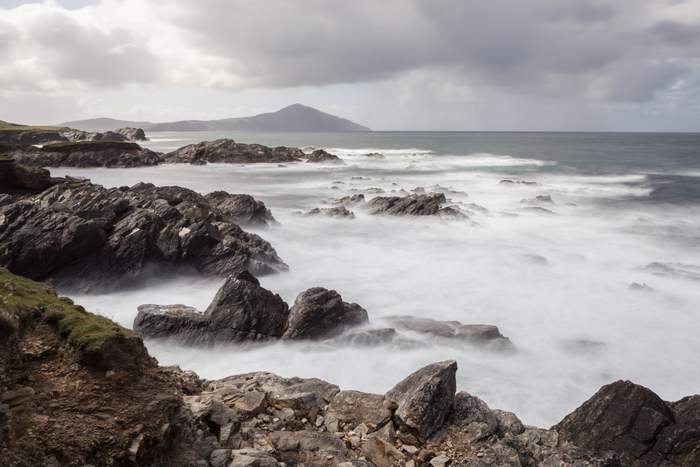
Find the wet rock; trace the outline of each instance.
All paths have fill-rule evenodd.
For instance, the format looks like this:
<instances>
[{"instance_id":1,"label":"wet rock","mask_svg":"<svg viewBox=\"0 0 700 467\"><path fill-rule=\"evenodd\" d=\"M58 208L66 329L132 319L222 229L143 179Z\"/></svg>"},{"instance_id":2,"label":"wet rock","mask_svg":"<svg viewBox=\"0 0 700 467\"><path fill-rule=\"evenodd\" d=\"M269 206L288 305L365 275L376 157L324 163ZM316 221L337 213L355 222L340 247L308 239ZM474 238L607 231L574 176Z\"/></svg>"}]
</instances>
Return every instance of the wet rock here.
<instances>
[{"instance_id":1,"label":"wet rock","mask_svg":"<svg viewBox=\"0 0 700 467\"><path fill-rule=\"evenodd\" d=\"M509 186L525 185L526 186L537 186L540 184L536 182L511 180L510 179L500 180L499 184Z\"/></svg>"},{"instance_id":2,"label":"wet rock","mask_svg":"<svg viewBox=\"0 0 700 467\"><path fill-rule=\"evenodd\" d=\"M342 345L356 347L362 347L386 345L392 342L396 336L396 330L392 328L382 328L380 329L370 329L347 332L329 341L330 345Z\"/></svg>"},{"instance_id":3,"label":"wet rock","mask_svg":"<svg viewBox=\"0 0 700 467\"><path fill-rule=\"evenodd\" d=\"M268 227L272 225L278 225L270 210L266 208L264 203L253 198L252 196L243 194L229 194L224 191L216 191L205 195L205 199L211 203L211 205L217 208L230 220L238 225L258 227Z\"/></svg>"},{"instance_id":4,"label":"wet rock","mask_svg":"<svg viewBox=\"0 0 700 467\"><path fill-rule=\"evenodd\" d=\"M489 325L463 325L456 321L439 321L428 318L420 318L409 316L390 316L383 319L387 322L399 330L412 331L417 333L445 339L454 339L475 345L482 346L490 350L505 351L510 351L515 349L509 339L500 333L497 326Z\"/></svg>"},{"instance_id":5,"label":"wet rock","mask_svg":"<svg viewBox=\"0 0 700 467\"><path fill-rule=\"evenodd\" d=\"M306 156L307 158L307 163L329 163L341 165L345 165L345 162L337 156L329 153L322 149L318 149L313 151L310 155Z\"/></svg>"},{"instance_id":6,"label":"wet rock","mask_svg":"<svg viewBox=\"0 0 700 467\"><path fill-rule=\"evenodd\" d=\"M413 194L402 197L383 197L379 196L372 199L362 206L368 210L370 214L383 214L413 216L424 216L437 215L441 210L441 205L447 202L444 193L434 193L430 194ZM446 217L455 210L453 209L445 213Z\"/></svg>"},{"instance_id":7,"label":"wet rock","mask_svg":"<svg viewBox=\"0 0 700 467\"><path fill-rule=\"evenodd\" d=\"M257 279L246 271L230 276L217 293L204 314L180 308L170 310L148 306L141 306L134 322L134 328L148 338L167 338L186 345L212 345L216 343L241 343L260 342L280 338L286 329L289 312L288 306L279 296L261 287Z\"/></svg>"},{"instance_id":8,"label":"wet rock","mask_svg":"<svg viewBox=\"0 0 700 467\"><path fill-rule=\"evenodd\" d=\"M315 208L308 212L301 215L306 217L311 216L316 216L320 215L333 218L344 218L353 219L355 216L353 212L348 210L343 206L338 206L331 208Z\"/></svg>"},{"instance_id":9,"label":"wet rock","mask_svg":"<svg viewBox=\"0 0 700 467\"><path fill-rule=\"evenodd\" d=\"M0 265L34 280L46 280L66 290L102 292L140 285L148 278L182 269L195 270L202 274L222 276L246 270L259 275L288 269L270 245L257 235L245 232L225 218L200 195L188 189L177 187L156 187L151 184L138 184L125 191L118 188L107 189L84 180L68 180L63 183L30 198L0 207Z\"/></svg>"},{"instance_id":10,"label":"wet rock","mask_svg":"<svg viewBox=\"0 0 700 467\"><path fill-rule=\"evenodd\" d=\"M391 418L392 414L388 407L390 403L381 395L371 394L351 390L347 391L342 391L335 395L326 412L333 415L344 428L351 430L363 423L368 428L369 432L373 432L387 424Z\"/></svg>"},{"instance_id":11,"label":"wet rock","mask_svg":"<svg viewBox=\"0 0 700 467\"><path fill-rule=\"evenodd\" d=\"M374 159L386 159L386 158L383 154L374 152L376 153L372 153L362 154L360 156L369 158Z\"/></svg>"},{"instance_id":12,"label":"wet rock","mask_svg":"<svg viewBox=\"0 0 700 467\"><path fill-rule=\"evenodd\" d=\"M441 427L453 404L455 395L457 363L453 361L431 364L417 371L399 383L385 395L386 399L397 404L394 415L397 422L420 440L426 439Z\"/></svg>"},{"instance_id":13,"label":"wet rock","mask_svg":"<svg viewBox=\"0 0 700 467\"><path fill-rule=\"evenodd\" d=\"M301 149L283 147L271 148L257 144L242 144L230 139L221 139L211 142L203 142L186 146L165 155L163 159L167 163L188 163L192 164L203 163L278 163L294 162L305 156Z\"/></svg>"},{"instance_id":14,"label":"wet rock","mask_svg":"<svg viewBox=\"0 0 700 467\"><path fill-rule=\"evenodd\" d=\"M356 194L351 196L346 196L342 198L333 200L332 199L331 204L335 205L339 205L347 207L366 202L363 194Z\"/></svg>"},{"instance_id":15,"label":"wet rock","mask_svg":"<svg viewBox=\"0 0 700 467\"><path fill-rule=\"evenodd\" d=\"M355 303L343 302L341 297L336 291L315 287L299 294L290 310L289 317L289 325L282 338L286 340L315 339L330 338L343 333L347 328L368 322L367 311Z\"/></svg>"}]
</instances>

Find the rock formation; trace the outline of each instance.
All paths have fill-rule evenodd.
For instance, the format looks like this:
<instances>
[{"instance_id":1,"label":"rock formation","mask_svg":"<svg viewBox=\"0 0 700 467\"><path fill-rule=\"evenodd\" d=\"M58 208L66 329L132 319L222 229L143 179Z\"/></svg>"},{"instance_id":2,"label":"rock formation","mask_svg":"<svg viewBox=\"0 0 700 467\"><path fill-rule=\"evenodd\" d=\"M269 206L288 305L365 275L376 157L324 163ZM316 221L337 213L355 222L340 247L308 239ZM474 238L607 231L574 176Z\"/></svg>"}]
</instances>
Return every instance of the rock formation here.
<instances>
[{"instance_id":1,"label":"rock formation","mask_svg":"<svg viewBox=\"0 0 700 467\"><path fill-rule=\"evenodd\" d=\"M126 168L158 165L161 161L161 154L142 148L137 143L119 142L96 140L98 141L60 143L47 145L40 148L32 146L19 149L11 153L11 157L21 164L45 167L91 167Z\"/></svg>"},{"instance_id":2,"label":"rock formation","mask_svg":"<svg viewBox=\"0 0 700 467\"><path fill-rule=\"evenodd\" d=\"M245 270L258 274L287 270L287 266L277 255L271 245L255 234L247 233L227 219L202 196L190 190L177 187L159 187L141 183L134 186L108 189L85 180L69 180L32 197L0 207L0 265L32 279L48 281L62 288L98 292L136 285L149 277L184 268L206 275L226 275Z\"/></svg>"},{"instance_id":3,"label":"rock formation","mask_svg":"<svg viewBox=\"0 0 700 467\"><path fill-rule=\"evenodd\" d=\"M401 216L438 216L446 218L454 218L469 219L468 215L457 208L453 206L442 207L448 201L443 193L431 193L429 194L412 194L401 197L386 197L378 196L365 203L363 206L371 214L387 214Z\"/></svg>"},{"instance_id":4,"label":"rock formation","mask_svg":"<svg viewBox=\"0 0 700 467\"><path fill-rule=\"evenodd\" d=\"M203 142L186 146L165 155L163 163L188 163L193 164L216 163L283 163L294 162L304 157L304 153L300 149L283 147L271 148L257 144L242 144L230 139L221 139L211 142Z\"/></svg>"},{"instance_id":5,"label":"rock formation","mask_svg":"<svg viewBox=\"0 0 700 467\"><path fill-rule=\"evenodd\" d=\"M234 223L242 226L261 227L263 228L278 224L269 209L267 209L262 201L255 200L252 196L244 194L229 194L224 191L215 191L204 196L211 205L217 208Z\"/></svg>"},{"instance_id":6,"label":"rock formation","mask_svg":"<svg viewBox=\"0 0 700 467\"><path fill-rule=\"evenodd\" d=\"M307 163L328 163L341 165L345 165L344 161L337 156L329 153L322 149L318 149L313 151L310 155L306 156L307 158Z\"/></svg>"},{"instance_id":7,"label":"rock formation","mask_svg":"<svg viewBox=\"0 0 700 467\"><path fill-rule=\"evenodd\" d=\"M97 132L88 132L79 130L67 129L56 129L55 131L35 130L31 129L22 132L21 129L0 132L0 141L21 145L29 145L65 142L94 141L109 141L113 142L134 141L146 141L147 139L143 130L134 128L123 128L113 131L108 131L103 133Z\"/></svg>"}]
</instances>

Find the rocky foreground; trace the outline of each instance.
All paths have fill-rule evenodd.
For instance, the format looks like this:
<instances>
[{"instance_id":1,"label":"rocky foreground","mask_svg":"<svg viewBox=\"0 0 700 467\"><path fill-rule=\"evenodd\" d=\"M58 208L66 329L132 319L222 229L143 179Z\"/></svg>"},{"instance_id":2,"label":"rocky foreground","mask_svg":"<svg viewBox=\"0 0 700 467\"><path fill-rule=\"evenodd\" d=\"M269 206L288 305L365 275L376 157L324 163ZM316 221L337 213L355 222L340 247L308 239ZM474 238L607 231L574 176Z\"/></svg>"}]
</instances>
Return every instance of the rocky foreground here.
<instances>
[{"instance_id":1,"label":"rocky foreground","mask_svg":"<svg viewBox=\"0 0 700 467\"><path fill-rule=\"evenodd\" d=\"M384 395L345 390L318 379L284 378L264 371L209 381L175 367L160 367L150 358L139 335L85 311L69 299L56 297L49 287L0 270L0 464L5 465L73 465L264 466L626 466L697 466L700 462L700 395L666 403L649 390L628 381L609 384L550 430L523 425L515 414L491 409L484 401L456 388L456 361L433 363L408 376Z\"/></svg>"}]
</instances>

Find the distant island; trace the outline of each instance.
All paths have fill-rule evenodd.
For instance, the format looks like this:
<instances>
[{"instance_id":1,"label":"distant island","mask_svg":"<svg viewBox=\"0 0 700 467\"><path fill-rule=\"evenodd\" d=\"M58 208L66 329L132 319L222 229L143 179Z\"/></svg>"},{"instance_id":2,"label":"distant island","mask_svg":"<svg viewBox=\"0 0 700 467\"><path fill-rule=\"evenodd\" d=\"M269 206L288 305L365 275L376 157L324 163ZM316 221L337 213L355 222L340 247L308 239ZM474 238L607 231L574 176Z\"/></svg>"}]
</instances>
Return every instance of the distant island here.
<instances>
[{"instance_id":1,"label":"distant island","mask_svg":"<svg viewBox=\"0 0 700 467\"><path fill-rule=\"evenodd\" d=\"M189 120L161 123L142 122L118 120L109 118L99 118L61 123L59 126L73 128L85 131L98 132L112 131L124 127L140 128L147 132L176 131L249 131L272 132L358 132L373 131L369 128L355 123L349 120L335 116L301 104L294 104L276 112L260 114L256 116L205 121L195 120Z\"/></svg>"}]
</instances>

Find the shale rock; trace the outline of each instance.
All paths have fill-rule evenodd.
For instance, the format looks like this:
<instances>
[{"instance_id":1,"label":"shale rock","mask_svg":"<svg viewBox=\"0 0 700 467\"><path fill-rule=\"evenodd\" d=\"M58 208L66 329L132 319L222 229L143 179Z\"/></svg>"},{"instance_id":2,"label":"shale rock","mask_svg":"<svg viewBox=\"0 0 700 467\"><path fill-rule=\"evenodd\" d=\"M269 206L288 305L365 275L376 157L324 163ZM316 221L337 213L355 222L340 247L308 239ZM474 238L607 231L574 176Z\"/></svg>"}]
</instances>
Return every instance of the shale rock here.
<instances>
[{"instance_id":1,"label":"shale rock","mask_svg":"<svg viewBox=\"0 0 700 467\"><path fill-rule=\"evenodd\" d=\"M48 281L65 289L101 292L142 284L145 279L180 268L195 270L202 274L222 276L246 270L259 274L286 270L287 266L281 261L272 247L257 235L247 233L226 219L201 196L190 190L177 187L156 187L151 184L138 184L130 189L107 189L84 180L66 182L33 197L0 207L0 264L15 273L37 280Z\"/></svg>"},{"instance_id":2,"label":"shale rock","mask_svg":"<svg viewBox=\"0 0 700 467\"><path fill-rule=\"evenodd\" d=\"M345 165L345 162L337 156L329 153L322 149L317 149L307 156L307 163L329 163L341 165Z\"/></svg>"},{"instance_id":3,"label":"shale rock","mask_svg":"<svg viewBox=\"0 0 700 467\"><path fill-rule=\"evenodd\" d=\"M217 208L232 222L242 226L263 227L267 227L278 224L272 215L271 211L267 209L262 201L255 200L252 196L244 194L229 194L224 191L216 191L205 195L206 200L213 206Z\"/></svg>"},{"instance_id":4,"label":"shale rock","mask_svg":"<svg viewBox=\"0 0 700 467\"><path fill-rule=\"evenodd\" d=\"M315 287L299 294L290 310L288 327L282 338L285 340L320 339L333 337L343 333L347 328L368 322L368 316L366 310L357 304L344 302L337 292L319 287Z\"/></svg>"},{"instance_id":5,"label":"shale rock","mask_svg":"<svg viewBox=\"0 0 700 467\"><path fill-rule=\"evenodd\" d=\"M284 163L297 161L305 155L300 149L283 147L271 148L257 144L242 144L230 139L221 139L211 142L203 142L183 147L164 156L164 163L188 163L192 164L213 163Z\"/></svg>"},{"instance_id":6,"label":"shale rock","mask_svg":"<svg viewBox=\"0 0 700 467\"><path fill-rule=\"evenodd\" d=\"M399 383L385 395L386 399L397 405L394 415L397 422L410 433L414 435L418 440L423 441L440 428L453 405L456 388L456 380L457 362L452 361L441 363L435 363L422 368Z\"/></svg>"}]
</instances>

